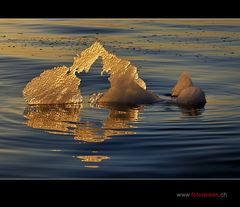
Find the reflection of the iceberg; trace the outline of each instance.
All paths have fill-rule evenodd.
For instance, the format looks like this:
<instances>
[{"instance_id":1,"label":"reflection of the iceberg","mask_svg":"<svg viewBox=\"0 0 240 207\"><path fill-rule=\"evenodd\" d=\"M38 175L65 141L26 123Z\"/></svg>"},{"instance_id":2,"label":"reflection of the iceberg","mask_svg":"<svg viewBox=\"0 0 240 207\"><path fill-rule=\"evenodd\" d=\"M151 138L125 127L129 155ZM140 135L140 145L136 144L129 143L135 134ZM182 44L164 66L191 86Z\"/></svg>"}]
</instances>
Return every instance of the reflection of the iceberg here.
<instances>
[{"instance_id":1,"label":"reflection of the iceberg","mask_svg":"<svg viewBox=\"0 0 240 207\"><path fill-rule=\"evenodd\" d=\"M102 142L106 140L110 139L114 136L123 135L130 135L136 133L131 129L135 127L133 123L138 120L138 115L143 106L119 106L111 104L111 105L104 104L90 105L92 107L100 109L108 109L108 117L104 120L99 122L101 124L92 121L80 122L80 113L82 109L82 104L66 104L64 105L30 105L25 109L24 114L25 118L27 118L26 125L34 128L43 129L47 132L53 134L65 134L72 135L75 140L87 142ZM75 156L76 158L81 160L83 163L88 164L84 167L91 168L98 168L97 163L101 162L110 158L111 157L100 155L88 155ZM183 116L197 116L203 113L204 109L188 108L184 107L180 107Z\"/></svg>"},{"instance_id":2,"label":"reflection of the iceberg","mask_svg":"<svg viewBox=\"0 0 240 207\"><path fill-rule=\"evenodd\" d=\"M83 162L88 163L90 163L84 166L87 168L97 168L100 167L96 164L103 161L104 160L106 160L110 158L111 157L99 155L90 155L88 156L78 156L76 157L82 161Z\"/></svg>"},{"instance_id":3,"label":"reflection of the iceberg","mask_svg":"<svg viewBox=\"0 0 240 207\"><path fill-rule=\"evenodd\" d=\"M181 108L179 105L179 107L181 110L182 115L185 117L191 117L189 116L195 117L200 115L204 112L204 108L200 108L186 107L181 106Z\"/></svg>"},{"instance_id":4,"label":"reflection of the iceberg","mask_svg":"<svg viewBox=\"0 0 240 207\"><path fill-rule=\"evenodd\" d=\"M82 104L66 104L64 105L30 105L26 108L24 112L24 116L28 119L26 125L34 128L45 129L48 133L59 134L73 134L74 139L87 142L102 142L109 139L113 136L120 135L133 134L136 132L130 131L126 131L126 129L135 128L129 123L137 120L140 107L119 106L109 105L95 105L94 107L100 108L104 108L109 110L109 114L106 120L101 123L103 127L96 127L96 123L88 121L89 122L79 122L80 116L80 112L82 108Z\"/></svg>"},{"instance_id":5,"label":"reflection of the iceberg","mask_svg":"<svg viewBox=\"0 0 240 207\"><path fill-rule=\"evenodd\" d=\"M79 119L79 116L82 105L78 104L67 104L63 105L28 105L24 112L24 117L28 119L25 125L35 128L50 130L51 131L47 131L48 133L65 134L69 132L70 132L69 128L75 128L76 123Z\"/></svg>"},{"instance_id":6,"label":"reflection of the iceberg","mask_svg":"<svg viewBox=\"0 0 240 207\"><path fill-rule=\"evenodd\" d=\"M143 106L132 106L126 105L128 106L121 105L107 104L100 103L93 105L90 106L100 108L105 108L109 110L109 114L107 119L103 122L103 126L102 127L108 132L107 128L108 129L121 129L134 128L134 126L130 125L129 126L129 122L133 122L138 120L138 116L140 109L142 109ZM124 133L119 131L115 134L117 135L122 134L128 134L132 132L128 132ZM114 135L115 135L114 131L113 134Z\"/></svg>"},{"instance_id":7,"label":"reflection of the iceberg","mask_svg":"<svg viewBox=\"0 0 240 207\"><path fill-rule=\"evenodd\" d=\"M34 128L43 129L47 132L53 134L68 134L73 136L75 140L83 141L88 142L102 142L114 136L121 135L128 135L136 133L128 130L135 127L129 123L139 120L138 119L138 114L141 108L141 107L118 106L110 105L98 105L90 106L95 108L104 109L108 109L109 113L107 118L101 122L101 127L96 127L98 123L93 122L89 121L85 122L80 122L80 112L82 108L82 104L67 104L63 105L30 105L25 109L24 113L24 117L27 118L26 125ZM98 168L97 162L98 163L111 157L99 155L88 155L86 156L75 156L79 159L84 163L86 168Z\"/></svg>"}]
</instances>

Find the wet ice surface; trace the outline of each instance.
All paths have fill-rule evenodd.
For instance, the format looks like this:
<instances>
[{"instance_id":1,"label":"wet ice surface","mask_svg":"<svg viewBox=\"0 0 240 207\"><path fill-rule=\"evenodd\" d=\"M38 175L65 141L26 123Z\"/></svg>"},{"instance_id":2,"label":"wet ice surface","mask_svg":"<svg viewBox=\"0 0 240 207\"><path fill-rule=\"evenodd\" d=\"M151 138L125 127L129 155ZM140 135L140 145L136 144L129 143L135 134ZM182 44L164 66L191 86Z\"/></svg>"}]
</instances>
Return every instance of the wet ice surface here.
<instances>
[{"instance_id":1,"label":"wet ice surface","mask_svg":"<svg viewBox=\"0 0 240 207\"><path fill-rule=\"evenodd\" d=\"M161 177L239 177L240 148L239 111L239 82L240 50L239 46L240 34L239 21L211 21L194 22L172 20L167 22L159 20L64 20L8 20L0 20L0 92L1 96L0 119L0 177L55 177L76 178L99 177ZM22 96L22 91L28 81L37 76L45 69L52 68L59 65L71 65L76 52L81 51L99 38L108 50L129 61L138 68L139 77L143 78L148 89L160 96L169 93L182 71L190 72L194 83L205 91L207 96L207 103L204 109L191 110L168 104L159 104L128 107L92 105L86 102L81 105L51 107L47 106L30 108L26 105ZM93 92L102 92L109 88L108 75L99 76L103 64L98 61L93 64L89 73L81 73L81 94L86 101ZM54 33L52 28L58 28Z\"/></svg>"}]
</instances>

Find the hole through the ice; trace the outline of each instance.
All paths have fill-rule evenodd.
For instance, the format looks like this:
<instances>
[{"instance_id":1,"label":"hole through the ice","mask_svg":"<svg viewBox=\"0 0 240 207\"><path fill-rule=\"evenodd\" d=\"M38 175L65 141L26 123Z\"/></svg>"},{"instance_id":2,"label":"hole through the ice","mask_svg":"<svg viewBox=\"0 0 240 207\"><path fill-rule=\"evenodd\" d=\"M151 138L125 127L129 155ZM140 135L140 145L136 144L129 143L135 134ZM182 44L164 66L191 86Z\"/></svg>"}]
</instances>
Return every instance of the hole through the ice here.
<instances>
[{"instance_id":1,"label":"hole through the ice","mask_svg":"<svg viewBox=\"0 0 240 207\"><path fill-rule=\"evenodd\" d=\"M76 76L81 79L81 83L79 87L79 89L83 97L87 97L87 98L93 94L94 93L102 93L106 90L110 88L110 84L108 78L110 75L106 73L101 74L103 63L102 64L102 59L100 56L93 64L91 67L91 69L86 73L87 72L76 73Z\"/></svg>"}]
</instances>

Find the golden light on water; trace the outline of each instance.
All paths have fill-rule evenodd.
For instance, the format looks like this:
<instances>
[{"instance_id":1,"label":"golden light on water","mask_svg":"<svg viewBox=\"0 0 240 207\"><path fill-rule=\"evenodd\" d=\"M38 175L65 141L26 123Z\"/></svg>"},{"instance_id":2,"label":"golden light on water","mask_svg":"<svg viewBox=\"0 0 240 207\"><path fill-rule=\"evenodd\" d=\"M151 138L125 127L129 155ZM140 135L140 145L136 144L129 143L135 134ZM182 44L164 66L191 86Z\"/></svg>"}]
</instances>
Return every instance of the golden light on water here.
<instances>
[{"instance_id":1,"label":"golden light on water","mask_svg":"<svg viewBox=\"0 0 240 207\"><path fill-rule=\"evenodd\" d=\"M90 156L77 156L78 159L81 159L82 162L103 162L101 161L105 160L110 158L107 156L96 155L92 155Z\"/></svg>"},{"instance_id":2,"label":"golden light on water","mask_svg":"<svg viewBox=\"0 0 240 207\"><path fill-rule=\"evenodd\" d=\"M56 134L65 135L63 134L71 135L75 140L87 142L102 142L106 140L111 139L113 136L129 134L136 134L132 131L128 131L128 129L134 128L130 123L134 121L137 121L140 108L118 108L108 106L105 108L109 110L109 114L107 118L101 122L102 127L97 127L94 122L80 122L80 113L83 105L73 105L69 104L67 105L45 105L29 106L25 109L24 116L28 119L25 123L28 127L43 129L47 132L52 134Z\"/></svg>"},{"instance_id":3,"label":"golden light on water","mask_svg":"<svg viewBox=\"0 0 240 207\"><path fill-rule=\"evenodd\" d=\"M89 166L91 165L86 165L83 167L93 169L99 168L99 166L93 165Z\"/></svg>"},{"instance_id":4,"label":"golden light on water","mask_svg":"<svg viewBox=\"0 0 240 207\"><path fill-rule=\"evenodd\" d=\"M32 58L36 58L70 60L78 51L84 48L84 44L92 42L96 40L96 38L101 39L102 42L115 42L122 41L121 48L131 48L131 44L127 43L134 41L134 47L136 48L140 47L146 49L162 49L166 48L174 50L182 49L180 50L190 51L194 48L199 50L212 49L212 54L229 52L234 51L234 56L239 55L239 45L230 44L230 45L200 42L202 44L187 41L181 42L169 42L163 41L157 42L153 39L145 43L144 39L139 39L136 43L134 34L122 35L121 36L113 34L107 35L96 34L92 35L80 34L76 36L72 36L54 33L49 33L42 29L41 28L42 25L49 25L49 27L56 25L56 21L50 21L46 19L0 19L1 26L0 35L0 39L1 43L0 48L0 55L6 55ZM154 35L151 30L155 28L150 24L152 23L177 24L184 24L196 26L207 25L223 25L240 24L240 19L214 19L208 20L200 19L196 20L186 19L157 19L145 20L129 19L126 21L119 19L77 19L73 20L69 19L68 21L62 20L58 20L57 25L61 26L90 27L92 26L100 28L113 28L130 29L130 25L134 25L134 29L138 29L138 23L145 22L145 36L151 39L154 37L182 37L187 39L192 37L207 38L222 38L229 37L240 38L239 34L227 30L219 31L204 30L192 29L191 32L173 27L169 27L167 30L159 24L159 30L154 30ZM32 28L32 24L40 25L40 27ZM15 26L21 24L24 26L18 27ZM32 43L38 43L38 46L37 46ZM39 30L41 31L39 35Z\"/></svg>"},{"instance_id":5,"label":"golden light on water","mask_svg":"<svg viewBox=\"0 0 240 207\"><path fill-rule=\"evenodd\" d=\"M45 106L37 105L31 105L26 108L24 112L24 117L28 119L26 122L26 125L33 128L38 128L48 130L52 130L51 133L56 133L63 134L67 132L70 132L69 127L74 127L77 125L73 123L75 123L79 120L79 116L82 105L72 105L68 104L70 105L43 105Z\"/></svg>"},{"instance_id":6,"label":"golden light on water","mask_svg":"<svg viewBox=\"0 0 240 207\"><path fill-rule=\"evenodd\" d=\"M107 156L97 155L90 155L88 156L77 156L76 158L80 159L81 161L85 163L90 163L88 164L92 163L92 165L85 165L83 166L87 168L91 168L95 169L101 167L98 165L93 165L93 163L99 163L105 160L109 159L111 158Z\"/></svg>"}]
</instances>

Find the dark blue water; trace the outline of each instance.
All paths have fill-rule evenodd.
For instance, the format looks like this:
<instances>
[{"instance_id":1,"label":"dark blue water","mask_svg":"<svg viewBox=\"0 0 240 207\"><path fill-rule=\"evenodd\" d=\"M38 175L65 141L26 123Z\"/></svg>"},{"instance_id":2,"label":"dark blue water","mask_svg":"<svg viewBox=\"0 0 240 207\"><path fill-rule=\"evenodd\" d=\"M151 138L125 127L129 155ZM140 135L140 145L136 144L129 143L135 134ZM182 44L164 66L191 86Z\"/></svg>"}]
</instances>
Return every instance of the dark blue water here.
<instances>
[{"instance_id":1,"label":"dark blue water","mask_svg":"<svg viewBox=\"0 0 240 207\"><path fill-rule=\"evenodd\" d=\"M240 178L240 86L239 82L240 52L239 44L240 30L240 25L238 21L227 22L215 21L199 23L192 21L188 23L175 20L166 23L159 20L107 20L35 20L16 21L11 24L14 29L8 31L0 29L0 35L8 35L0 39L3 44L16 44L16 50L1 47L0 69L0 178L201 178ZM99 38L106 48L120 57L131 61L138 68L139 76L147 83L147 88L165 99L164 94L169 93L182 71L188 71L191 75L194 83L202 88L207 96L207 103L203 109L186 109L170 104L156 104L131 107L115 106L91 106L86 101L80 105L32 107L26 105L22 96L22 91L25 85L34 77L38 75L44 70L60 65L70 66L73 60L72 51L80 51L88 46ZM97 61L92 67L89 73L78 75L82 80L80 89L85 101L92 92L104 92L109 86L108 75L100 76L101 61ZM42 48L45 56L40 55L31 56L31 50ZM23 29L24 37L20 36L12 37L19 29ZM29 53L16 51L23 45ZM63 57L55 58L53 54L61 53ZM6 21L1 20L0 27L4 27ZM39 36L30 36L35 33ZM58 40L63 37L63 41Z\"/></svg>"}]
</instances>

